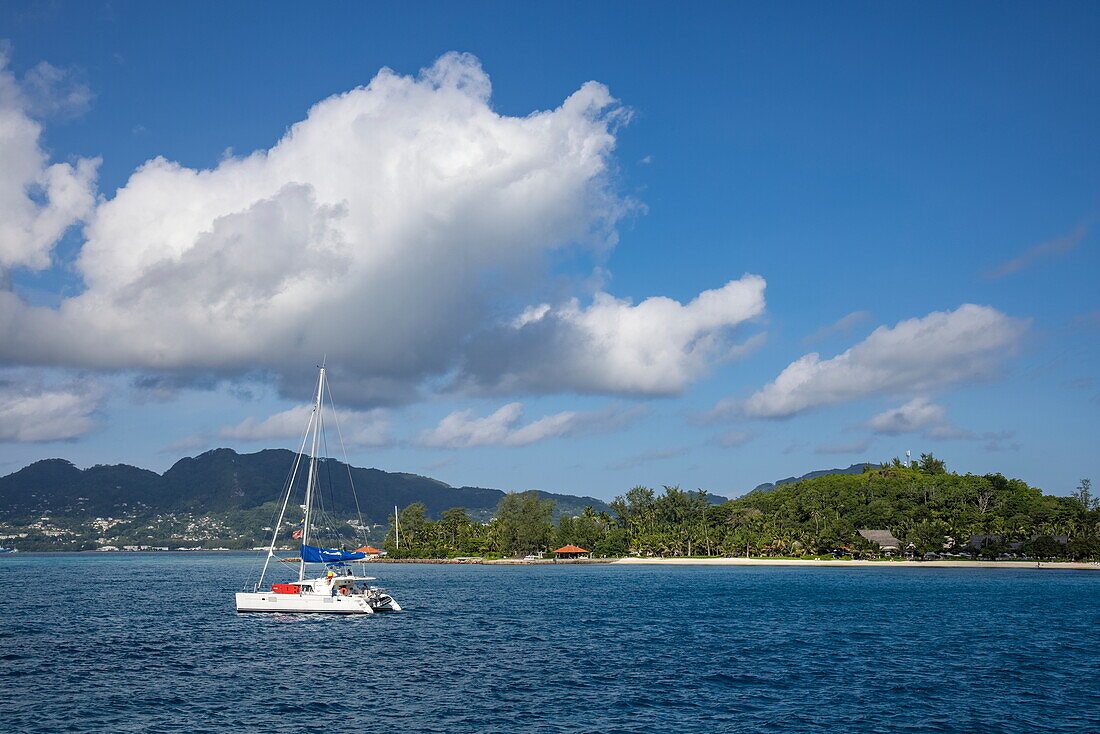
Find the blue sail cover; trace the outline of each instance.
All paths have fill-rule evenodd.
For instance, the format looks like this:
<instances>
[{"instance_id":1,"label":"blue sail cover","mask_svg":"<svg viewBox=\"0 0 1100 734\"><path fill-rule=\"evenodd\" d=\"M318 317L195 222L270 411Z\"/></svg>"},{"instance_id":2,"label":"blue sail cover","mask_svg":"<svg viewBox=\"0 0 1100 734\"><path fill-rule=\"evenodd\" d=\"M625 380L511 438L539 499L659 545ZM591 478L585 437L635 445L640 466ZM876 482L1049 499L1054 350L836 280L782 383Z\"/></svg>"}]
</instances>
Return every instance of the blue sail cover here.
<instances>
[{"instance_id":1,"label":"blue sail cover","mask_svg":"<svg viewBox=\"0 0 1100 734\"><path fill-rule=\"evenodd\" d=\"M329 549L303 545L300 551L301 558L306 562L325 563L329 563L361 559L366 557L366 553L351 551L346 551L335 549Z\"/></svg>"}]
</instances>

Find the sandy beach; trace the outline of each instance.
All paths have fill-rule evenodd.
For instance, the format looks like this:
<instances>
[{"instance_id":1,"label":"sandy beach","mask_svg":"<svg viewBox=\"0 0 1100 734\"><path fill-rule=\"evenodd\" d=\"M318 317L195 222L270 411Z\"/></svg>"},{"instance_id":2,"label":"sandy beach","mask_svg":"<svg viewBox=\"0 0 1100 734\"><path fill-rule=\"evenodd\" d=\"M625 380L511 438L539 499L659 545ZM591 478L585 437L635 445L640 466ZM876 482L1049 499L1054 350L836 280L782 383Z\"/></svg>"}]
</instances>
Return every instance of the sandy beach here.
<instances>
[{"instance_id":1,"label":"sandy beach","mask_svg":"<svg viewBox=\"0 0 1100 734\"><path fill-rule=\"evenodd\" d=\"M988 568L1011 569L1074 570L1100 570L1100 563L1086 562L984 561L960 560L915 561L905 560L824 560L780 559L732 557L733 558L623 558L613 562L619 564L652 565L710 565L719 566L730 565L851 567L855 566L885 568Z\"/></svg>"}]
</instances>

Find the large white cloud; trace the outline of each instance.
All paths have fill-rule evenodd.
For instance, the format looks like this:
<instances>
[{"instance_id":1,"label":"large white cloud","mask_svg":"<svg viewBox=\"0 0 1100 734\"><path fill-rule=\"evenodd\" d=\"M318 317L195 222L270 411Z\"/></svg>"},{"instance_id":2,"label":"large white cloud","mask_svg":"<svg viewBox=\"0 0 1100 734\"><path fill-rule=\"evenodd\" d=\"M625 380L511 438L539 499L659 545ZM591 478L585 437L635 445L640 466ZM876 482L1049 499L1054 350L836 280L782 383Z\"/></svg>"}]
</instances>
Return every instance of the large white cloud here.
<instances>
[{"instance_id":1,"label":"large white cloud","mask_svg":"<svg viewBox=\"0 0 1100 734\"><path fill-rule=\"evenodd\" d=\"M733 358L760 344L761 334L735 346L731 330L764 311L764 279L750 274L684 303L657 296L635 304L581 284L557 300L524 310L522 306L562 283L549 275L555 252L568 249L598 262L616 242L615 224L633 204L617 194L610 174L618 124L628 117L602 84L587 82L555 109L512 118L492 110L489 79L473 56L449 53L415 77L383 70L366 86L323 100L270 149L224 160L210 170L195 170L159 157L143 164L117 193L88 213L83 246L74 266L87 289L54 308L29 306L13 292L0 292L0 363L146 371L184 382L192 375L271 374L286 396L310 395L314 364L326 354L342 402L362 405L409 402L426 383L479 392L577 392L662 395L678 393L716 362ZM60 230L54 227L22 249L41 257ZM82 171L53 167L72 178Z\"/></svg>"},{"instance_id":2,"label":"large white cloud","mask_svg":"<svg viewBox=\"0 0 1100 734\"><path fill-rule=\"evenodd\" d=\"M31 117L33 102L24 92L14 75L7 67L8 59L6 48L0 45L0 273L13 267L44 268L50 264L50 252L55 242L69 227L88 215L95 203L94 182L98 160L80 159L74 163L50 163L40 145L41 125ZM39 65L32 75L38 87L61 73L52 67ZM54 76L46 80L43 69ZM39 89L44 95L49 89Z\"/></svg>"},{"instance_id":3,"label":"large white cloud","mask_svg":"<svg viewBox=\"0 0 1100 734\"><path fill-rule=\"evenodd\" d=\"M91 431L97 427L94 415L105 395L102 387L94 383L76 380L57 384L45 384L38 380L0 379L0 442L43 442L74 439Z\"/></svg>"},{"instance_id":4,"label":"large white cloud","mask_svg":"<svg viewBox=\"0 0 1100 734\"><path fill-rule=\"evenodd\" d=\"M872 395L927 391L971 380L988 379L995 374L1003 358L1014 350L1028 325L1027 321L1012 318L988 306L965 304L953 311L932 313L924 317L902 321L893 327L881 326L864 340L836 357L822 361L817 353L810 353L790 364L770 383L743 402L728 400L718 405L711 415L734 414L755 418L783 418L817 408L861 399Z\"/></svg>"},{"instance_id":5,"label":"large white cloud","mask_svg":"<svg viewBox=\"0 0 1100 734\"><path fill-rule=\"evenodd\" d=\"M585 393L625 393L663 395L679 393L690 382L702 376L713 362L735 357L759 343L759 334L740 345L730 343L731 329L763 313L765 282L759 275L746 275L719 288L705 291L686 304L664 297L650 297L636 304L600 292L586 308L575 299L556 307L544 304L530 308L513 321L481 336L472 346L464 371L465 386L499 392L553 392L564 389Z\"/></svg>"},{"instance_id":6,"label":"large white cloud","mask_svg":"<svg viewBox=\"0 0 1100 734\"><path fill-rule=\"evenodd\" d=\"M546 416L523 425L524 409L522 403L514 402L503 406L488 416L476 418L472 410L456 411L443 418L435 427L422 432L419 438L420 446L438 448L467 448L483 446L524 446L553 438L609 432L621 429L648 413L643 406L628 408L618 405L611 405L599 410L587 411L566 411Z\"/></svg>"},{"instance_id":7,"label":"large white cloud","mask_svg":"<svg viewBox=\"0 0 1100 734\"><path fill-rule=\"evenodd\" d=\"M553 251L578 246L599 253L615 243L614 223L630 205L615 194L608 172L621 110L602 84L587 82L556 109L511 118L491 109L489 79L473 56L449 53L414 78L383 69L368 85L321 101L271 149L226 159L211 170L195 170L158 157L143 164L113 198L100 204L85 227L86 240L75 266L88 289L55 309L30 307L11 293L0 293L0 360L10 363L233 373L273 370L297 392L311 381L311 365L325 353L346 387L343 398L405 400L420 379L452 370L467 336L490 322L496 302L529 290ZM38 127L15 115L27 129L13 145L27 174L3 176L5 186L19 190L43 172L33 142ZM61 224L55 223L4 247L6 260L41 263ZM74 170L50 168L51 193L77 188Z\"/></svg>"}]
</instances>

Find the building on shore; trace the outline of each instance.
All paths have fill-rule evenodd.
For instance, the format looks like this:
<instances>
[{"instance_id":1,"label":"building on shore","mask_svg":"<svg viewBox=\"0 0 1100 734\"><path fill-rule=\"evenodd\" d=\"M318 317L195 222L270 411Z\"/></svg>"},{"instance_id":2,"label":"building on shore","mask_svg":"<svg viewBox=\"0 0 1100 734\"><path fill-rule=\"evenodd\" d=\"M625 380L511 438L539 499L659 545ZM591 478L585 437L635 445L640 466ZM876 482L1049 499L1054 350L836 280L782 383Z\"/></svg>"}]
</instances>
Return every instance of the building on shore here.
<instances>
[{"instance_id":1,"label":"building on shore","mask_svg":"<svg viewBox=\"0 0 1100 734\"><path fill-rule=\"evenodd\" d=\"M552 551L558 559L569 559L590 558L590 551L584 549L574 545L567 545Z\"/></svg>"},{"instance_id":2,"label":"building on shore","mask_svg":"<svg viewBox=\"0 0 1100 734\"><path fill-rule=\"evenodd\" d=\"M857 533L867 540L878 545L881 550L885 552L899 552L902 543L887 530L877 529L860 529Z\"/></svg>"}]
</instances>

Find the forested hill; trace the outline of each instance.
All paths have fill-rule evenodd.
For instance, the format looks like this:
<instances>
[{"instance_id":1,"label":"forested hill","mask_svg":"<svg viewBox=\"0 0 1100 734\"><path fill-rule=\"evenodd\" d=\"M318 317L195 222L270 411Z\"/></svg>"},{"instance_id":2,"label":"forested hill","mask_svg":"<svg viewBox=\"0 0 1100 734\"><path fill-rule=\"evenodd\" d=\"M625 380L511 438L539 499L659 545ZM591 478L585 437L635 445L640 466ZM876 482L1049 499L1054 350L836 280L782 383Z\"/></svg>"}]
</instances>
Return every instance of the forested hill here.
<instances>
[{"instance_id":1,"label":"forested hill","mask_svg":"<svg viewBox=\"0 0 1100 734\"><path fill-rule=\"evenodd\" d=\"M724 527L729 548L758 547L777 554L794 550L826 553L865 546L858 529L885 529L918 553L964 548L974 536L997 539L990 549L1029 551L1029 545L1039 539L1054 539L1062 545L1061 553L1090 558L1100 555L1100 501L1091 495L1090 481L1084 480L1072 497L1047 495L1019 479L1009 479L999 474L965 475L948 472L941 461L925 454L910 468L895 461L894 465L870 468L861 474L833 474L788 484L769 491L755 491L722 507L716 521Z\"/></svg>"},{"instance_id":2,"label":"forested hill","mask_svg":"<svg viewBox=\"0 0 1100 734\"><path fill-rule=\"evenodd\" d=\"M22 520L40 516L93 517L171 513L207 514L251 509L279 500L296 456L291 450L271 449L245 455L225 448L182 459L162 474L128 465L99 465L82 470L62 458L39 461L0 479L0 520ZM422 501L431 517L451 507L467 507L473 517L492 513L505 493L495 488L455 487L429 477L351 466L350 474L356 490L354 497L349 489L349 466L332 458L319 462L320 498L327 510L354 514L356 496L366 522L385 523L395 507ZM543 496L554 500L558 513L580 514L586 505L603 512L611 508L596 498L539 492ZM305 475L304 466L297 479L298 498L304 489Z\"/></svg>"},{"instance_id":3,"label":"forested hill","mask_svg":"<svg viewBox=\"0 0 1100 734\"><path fill-rule=\"evenodd\" d=\"M402 545L397 549L391 528L386 547L391 553L423 558L453 555L526 554L573 544L601 556L622 556L630 553L661 556L878 557L888 554L915 555L1093 559L1100 558L1100 500L1092 496L1090 480L1083 479L1073 497L1050 496L1022 481L997 474L977 475L952 473L933 455L924 455L911 467L896 459L888 466L871 465L862 473L833 473L751 493L740 499L713 506L704 493L666 486L659 490L638 485L611 502L611 514L588 512L579 517L563 517L553 526L549 507L527 495L509 495L492 523L471 522L460 512L447 513L439 522L426 522L417 507L406 508L401 517Z\"/></svg>"}]
</instances>

